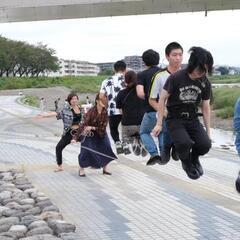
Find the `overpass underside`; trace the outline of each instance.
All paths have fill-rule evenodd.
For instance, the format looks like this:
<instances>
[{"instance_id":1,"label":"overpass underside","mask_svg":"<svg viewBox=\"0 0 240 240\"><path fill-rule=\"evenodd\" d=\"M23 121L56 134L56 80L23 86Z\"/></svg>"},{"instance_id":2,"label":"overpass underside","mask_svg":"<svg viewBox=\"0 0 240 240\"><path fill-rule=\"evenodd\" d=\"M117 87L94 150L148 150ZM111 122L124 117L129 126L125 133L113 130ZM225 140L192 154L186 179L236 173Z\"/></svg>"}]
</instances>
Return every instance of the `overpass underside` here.
<instances>
[{"instance_id":1,"label":"overpass underside","mask_svg":"<svg viewBox=\"0 0 240 240\"><path fill-rule=\"evenodd\" d=\"M14 22L33 21L46 20L63 19L86 18L96 17L113 16L133 15L150 14L172 13L185 12L207 11L222 10L229 10L240 9L240 0L0 0L0 22Z\"/></svg>"}]
</instances>

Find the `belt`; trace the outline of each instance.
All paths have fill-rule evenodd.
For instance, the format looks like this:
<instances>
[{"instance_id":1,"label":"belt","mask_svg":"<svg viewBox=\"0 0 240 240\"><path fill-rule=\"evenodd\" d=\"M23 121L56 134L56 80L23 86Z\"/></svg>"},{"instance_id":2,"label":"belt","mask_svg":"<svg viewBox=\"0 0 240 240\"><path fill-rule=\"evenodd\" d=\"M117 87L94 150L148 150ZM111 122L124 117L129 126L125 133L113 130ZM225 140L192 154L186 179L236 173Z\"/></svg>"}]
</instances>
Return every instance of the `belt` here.
<instances>
[{"instance_id":1,"label":"belt","mask_svg":"<svg viewBox=\"0 0 240 240\"><path fill-rule=\"evenodd\" d=\"M189 119L194 119L198 117L199 116L198 113L188 112L177 112L175 113L168 113L167 117L168 119L173 118Z\"/></svg>"}]
</instances>

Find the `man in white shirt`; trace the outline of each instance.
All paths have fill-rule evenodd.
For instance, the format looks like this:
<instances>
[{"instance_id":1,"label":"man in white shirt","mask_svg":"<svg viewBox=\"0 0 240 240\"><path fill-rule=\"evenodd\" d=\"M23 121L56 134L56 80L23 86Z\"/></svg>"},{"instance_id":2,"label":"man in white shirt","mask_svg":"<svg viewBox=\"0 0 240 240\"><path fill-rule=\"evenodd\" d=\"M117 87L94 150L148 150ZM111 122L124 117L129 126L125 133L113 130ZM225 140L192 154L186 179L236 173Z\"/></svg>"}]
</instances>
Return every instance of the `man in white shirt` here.
<instances>
[{"instance_id":1,"label":"man in white shirt","mask_svg":"<svg viewBox=\"0 0 240 240\"><path fill-rule=\"evenodd\" d=\"M116 98L120 90L124 89L124 75L126 71L126 63L123 61L117 61L114 65L114 69L115 73L114 75L104 80L102 83L100 91L101 94L106 94L108 98L108 114L109 118L110 134L114 141L116 146L117 154L119 154L123 153L123 148L119 137L119 133L118 128L122 118L122 114L120 113L119 109L116 108Z\"/></svg>"}]
</instances>

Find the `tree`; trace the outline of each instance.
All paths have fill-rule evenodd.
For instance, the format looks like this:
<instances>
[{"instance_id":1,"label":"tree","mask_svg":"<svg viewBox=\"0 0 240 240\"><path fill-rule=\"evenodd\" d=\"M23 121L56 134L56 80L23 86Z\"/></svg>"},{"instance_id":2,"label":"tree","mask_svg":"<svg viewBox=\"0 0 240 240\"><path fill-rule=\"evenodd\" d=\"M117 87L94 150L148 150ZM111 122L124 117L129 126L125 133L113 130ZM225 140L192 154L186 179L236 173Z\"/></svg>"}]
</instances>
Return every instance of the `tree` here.
<instances>
[{"instance_id":1,"label":"tree","mask_svg":"<svg viewBox=\"0 0 240 240\"><path fill-rule=\"evenodd\" d=\"M222 75L228 75L229 73L229 69L226 67L222 66L217 69L221 74Z\"/></svg>"}]
</instances>

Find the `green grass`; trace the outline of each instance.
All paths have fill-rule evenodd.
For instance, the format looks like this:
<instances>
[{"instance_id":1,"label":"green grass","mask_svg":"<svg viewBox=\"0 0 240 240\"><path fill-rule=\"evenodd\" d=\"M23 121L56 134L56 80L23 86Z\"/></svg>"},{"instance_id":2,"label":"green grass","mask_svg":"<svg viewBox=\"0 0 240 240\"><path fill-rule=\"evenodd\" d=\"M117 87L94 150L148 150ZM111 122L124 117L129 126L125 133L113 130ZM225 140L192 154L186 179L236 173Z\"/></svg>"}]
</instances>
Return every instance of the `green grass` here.
<instances>
[{"instance_id":1,"label":"green grass","mask_svg":"<svg viewBox=\"0 0 240 240\"><path fill-rule=\"evenodd\" d=\"M0 90L9 89L39 88L47 87L62 86L68 87L74 91L81 93L95 93L99 91L102 82L107 76L98 76L94 77L88 76L83 76L81 77L54 77L50 78L46 77L32 78L0 78ZM232 117L234 112L234 106L237 99L240 95L240 88L217 88L212 90L214 94L213 105L213 109L216 110L217 116L224 118ZM210 77L210 81L214 83L235 83L240 82L240 75L235 75L231 76L214 76ZM28 104L32 106L39 106L39 100L34 98L33 96L26 96L27 99L23 100Z\"/></svg>"},{"instance_id":2,"label":"green grass","mask_svg":"<svg viewBox=\"0 0 240 240\"><path fill-rule=\"evenodd\" d=\"M39 102L40 104L38 97L30 95L25 95L27 96L21 97L20 101L24 104L29 105L35 107L39 107Z\"/></svg>"},{"instance_id":3,"label":"green grass","mask_svg":"<svg viewBox=\"0 0 240 240\"><path fill-rule=\"evenodd\" d=\"M58 86L64 86L69 88L73 90L74 91L81 93L95 93L99 91L101 84L101 82L107 77L105 76L84 76L80 77L50 77L28 78L0 78L0 90L11 89L37 88L51 87Z\"/></svg>"},{"instance_id":4,"label":"green grass","mask_svg":"<svg viewBox=\"0 0 240 240\"><path fill-rule=\"evenodd\" d=\"M240 75L224 75L220 76L210 76L209 79L212 83L240 83Z\"/></svg>"},{"instance_id":5,"label":"green grass","mask_svg":"<svg viewBox=\"0 0 240 240\"><path fill-rule=\"evenodd\" d=\"M218 89L213 89L213 109L216 110L216 113L218 117L224 118L228 118L233 117L234 111L234 106L238 98L239 96L240 98L240 88L216 88Z\"/></svg>"}]
</instances>

